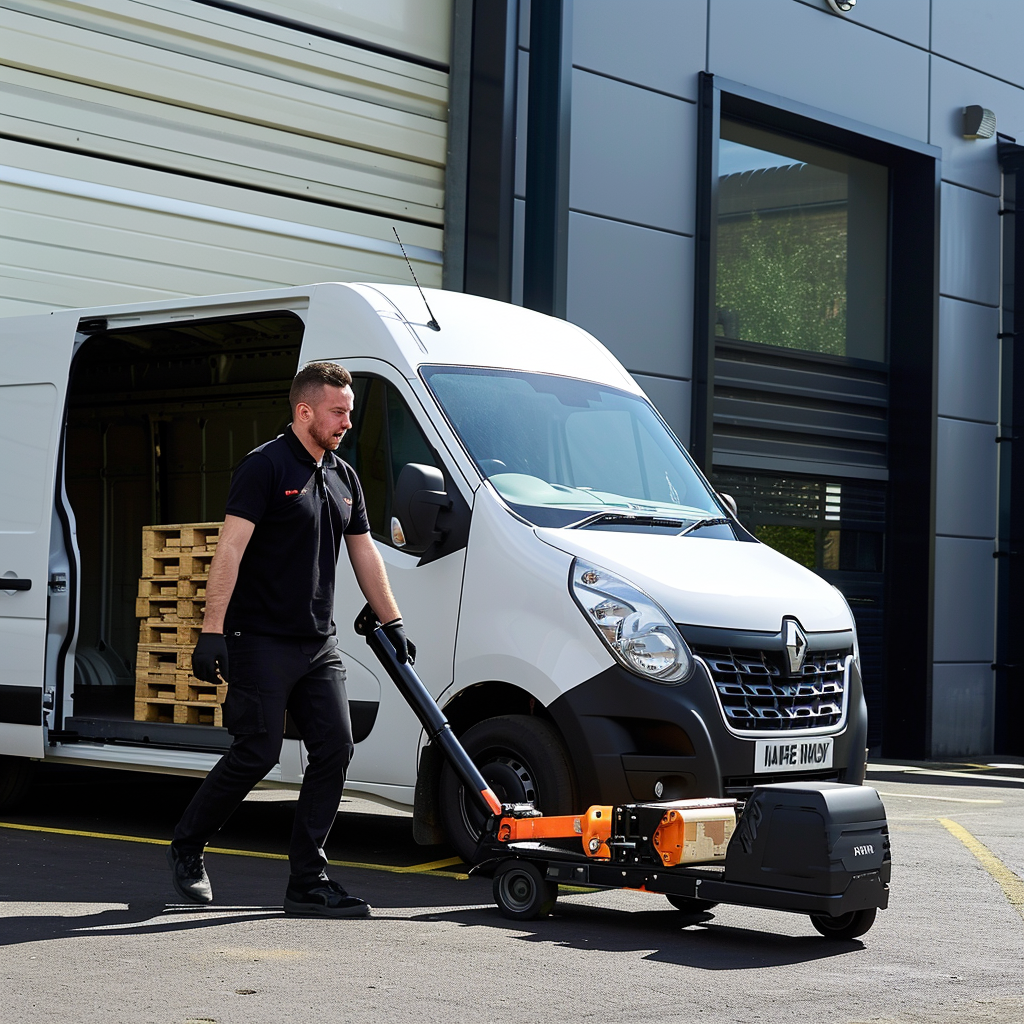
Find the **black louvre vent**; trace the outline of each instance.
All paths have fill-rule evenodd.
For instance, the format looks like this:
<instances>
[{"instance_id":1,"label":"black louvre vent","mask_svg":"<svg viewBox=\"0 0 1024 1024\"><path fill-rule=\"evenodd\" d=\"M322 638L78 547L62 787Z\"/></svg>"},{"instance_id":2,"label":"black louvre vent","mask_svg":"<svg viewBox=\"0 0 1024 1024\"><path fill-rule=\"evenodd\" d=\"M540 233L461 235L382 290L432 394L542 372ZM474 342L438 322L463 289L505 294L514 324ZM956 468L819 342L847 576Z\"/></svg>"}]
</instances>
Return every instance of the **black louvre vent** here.
<instances>
[{"instance_id":1,"label":"black louvre vent","mask_svg":"<svg viewBox=\"0 0 1024 1024\"><path fill-rule=\"evenodd\" d=\"M842 722L845 692L845 664L849 651L808 652L801 673L789 676L784 668L787 656L785 651L765 651L724 648L695 648L693 653L702 659L708 667L727 721L734 730L750 732L778 732L837 726Z\"/></svg>"}]
</instances>

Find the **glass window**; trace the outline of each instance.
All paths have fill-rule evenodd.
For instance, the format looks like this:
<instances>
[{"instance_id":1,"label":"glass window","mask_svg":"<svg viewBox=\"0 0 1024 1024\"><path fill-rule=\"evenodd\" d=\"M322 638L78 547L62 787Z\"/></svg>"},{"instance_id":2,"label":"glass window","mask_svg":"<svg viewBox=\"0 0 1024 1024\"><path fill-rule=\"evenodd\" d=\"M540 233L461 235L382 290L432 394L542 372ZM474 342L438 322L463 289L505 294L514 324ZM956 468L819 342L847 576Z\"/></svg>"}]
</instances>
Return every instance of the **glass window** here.
<instances>
[{"instance_id":1,"label":"glass window","mask_svg":"<svg viewBox=\"0 0 1024 1024\"><path fill-rule=\"evenodd\" d=\"M876 361L885 361L888 208L888 168L780 134L722 119L719 150L715 335L727 339Z\"/></svg>"},{"instance_id":2,"label":"glass window","mask_svg":"<svg viewBox=\"0 0 1024 1024\"><path fill-rule=\"evenodd\" d=\"M567 526L601 512L669 519L663 528L678 533L681 523L723 515L719 505L685 453L646 400L610 387L560 376L502 370L437 367L423 370L428 384L480 471L521 515L540 526ZM733 538L729 526L709 526L693 536ZM630 529L630 523L617 523L607 528Z\"/></svg>"}]
</instances>

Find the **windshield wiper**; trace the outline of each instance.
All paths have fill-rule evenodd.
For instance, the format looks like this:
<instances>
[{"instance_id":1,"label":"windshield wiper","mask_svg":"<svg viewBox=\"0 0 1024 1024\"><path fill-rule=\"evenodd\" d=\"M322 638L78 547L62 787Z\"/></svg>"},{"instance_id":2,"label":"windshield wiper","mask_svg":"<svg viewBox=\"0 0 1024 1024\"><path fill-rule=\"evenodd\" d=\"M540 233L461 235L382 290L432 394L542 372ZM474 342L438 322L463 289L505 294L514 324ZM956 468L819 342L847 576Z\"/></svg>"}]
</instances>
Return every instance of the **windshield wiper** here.
<instances>
[{"instance_id":1,"label":"windshield wiper","mask_svg":"<svg viewBox=\"0 0 1024 1024\"><path fill-rule=\"evenodd\" d=\"M658 527L678 527L683 525L683 520L666 518L652 515L640 515L605 511L596 513L569 525L567 528L581 529L599 523L612 523Z\"/></svg>"},{"instance_id":2,"label":"windshield wiper","mask_svg":"<svg viewBox=\"0 0 1024 1024\"><path fill-rule=\"evenodd\" d=\"M699 520L683 529L677 536L682 537L699 529L715 525L733 525L730 519L722 517L710 517Z\"/></svg>"}]
</instances>

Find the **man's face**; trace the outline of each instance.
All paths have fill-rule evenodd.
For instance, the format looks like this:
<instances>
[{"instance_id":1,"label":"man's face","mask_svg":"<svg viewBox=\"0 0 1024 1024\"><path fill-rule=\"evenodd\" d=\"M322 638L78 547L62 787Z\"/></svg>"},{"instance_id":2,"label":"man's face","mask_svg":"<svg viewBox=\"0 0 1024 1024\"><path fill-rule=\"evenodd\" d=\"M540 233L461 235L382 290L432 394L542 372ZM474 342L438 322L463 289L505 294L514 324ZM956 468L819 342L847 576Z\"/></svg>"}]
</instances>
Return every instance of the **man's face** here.
<instances>
[{"instance_id":1,"label":"man's face","mask_svg":"<svg viewBox=\"0 0 1024 1024\"><path fill-rule=\"evenodd\" d=\"M300 410L304 404L310 411L310 415L305 425L310 437L318 446L326 451L335 451L346 433L352 426L351 416L354 406L354 395L351 387L340 388L324 384L319 397L307 403L300 403Z\"/></svg>"}]
</instances>

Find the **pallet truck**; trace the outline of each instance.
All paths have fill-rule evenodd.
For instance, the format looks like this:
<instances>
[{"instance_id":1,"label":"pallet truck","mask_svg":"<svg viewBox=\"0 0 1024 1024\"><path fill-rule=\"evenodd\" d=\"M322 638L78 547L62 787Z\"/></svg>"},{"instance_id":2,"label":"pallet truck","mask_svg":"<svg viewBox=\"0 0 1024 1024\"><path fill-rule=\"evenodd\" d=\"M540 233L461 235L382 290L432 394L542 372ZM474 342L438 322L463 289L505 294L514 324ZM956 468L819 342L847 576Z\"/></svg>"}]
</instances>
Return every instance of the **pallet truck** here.
<instances>
[{"instance_id":1,"label":"pallet truck","mask_svg":"<svg viewBox=\"0 0 1024 1024\"><path fill-rule=\"evenodd\" d=\"M464 795L486 815L471 871L492 877L494 899L503 916L517 921L547 917L556 902L559 884L605 888L627 888L663 894L676 909L698 915L721 903L807 914L816 930L826 938L848 940L865 934L888 903L891 862L887 819L878 793L870 787L823 782L795 782L755 786L747 801L714 798L592 806L579 815L546 816L531 804L502 803L475 766L411 664L401 662L368 604L354 624L421 722L430 742L439 745L464 787Z\"/></svg>"}]
</instances>

